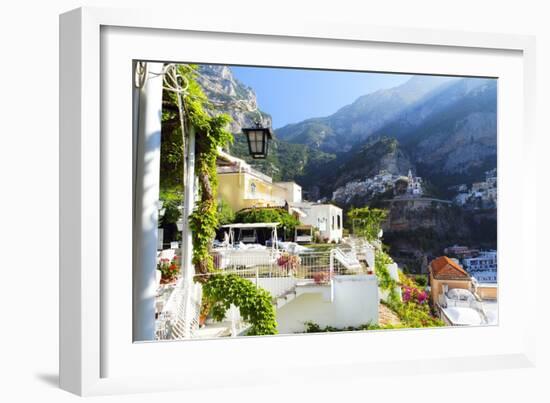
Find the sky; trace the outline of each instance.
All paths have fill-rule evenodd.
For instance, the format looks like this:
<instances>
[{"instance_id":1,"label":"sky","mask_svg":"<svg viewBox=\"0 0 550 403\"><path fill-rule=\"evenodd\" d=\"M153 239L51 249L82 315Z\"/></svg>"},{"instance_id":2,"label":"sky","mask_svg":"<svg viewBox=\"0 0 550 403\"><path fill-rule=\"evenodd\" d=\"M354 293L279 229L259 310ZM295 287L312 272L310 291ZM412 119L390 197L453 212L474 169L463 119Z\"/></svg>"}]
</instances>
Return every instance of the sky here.
<instances>
[{"instance_id":1,"label":"sky","mask_svg":"<svg viewBox=\"0 0 550 403\"><path fill-rule=\"evenodd\" d=\"M407 81L411 76L402 74L370 73L277 68L231 66L234 76L240 81L246 85L253 88L257 96L258 105L261 110L271 115L273 120L272 127L276 129L290 123L296 123L309 118L327 116L335 112L342 107L351 103L361 96L382 89L394 87Z\"/></svg>"}]
</instances>

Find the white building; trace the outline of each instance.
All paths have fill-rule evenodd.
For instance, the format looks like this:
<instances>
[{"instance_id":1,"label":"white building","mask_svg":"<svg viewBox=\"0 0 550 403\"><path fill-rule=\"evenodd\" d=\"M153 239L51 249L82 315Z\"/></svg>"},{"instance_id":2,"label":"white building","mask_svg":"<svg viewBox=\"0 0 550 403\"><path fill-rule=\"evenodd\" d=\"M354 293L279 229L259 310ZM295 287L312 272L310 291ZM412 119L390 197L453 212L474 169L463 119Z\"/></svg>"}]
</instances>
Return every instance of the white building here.
<instances>
[{"instance_id":1,"label":"white building","mask_svg":"<svg viewBox=\"0 0 550 403\"><path fill-rule=\"evenodd\" d=\"M407 193L420 196L423 194L422 183L422 178L416 176L416 177L412 175L412 172L409 168L407 179L408 177L408 180Z\"/></svg>"},{"instance_id":2,"label":"white building","mask_svg":"<svg viewBox=\"0 0 550 403\"><path fill-rule=\"evenodd\" d=\"M354 197L358 196L370 198L395 188L395 182L401 178L406 178L403 176L395 175L383 170L373 177L362 180L358 180L347 182L345 185L338 188L333 192L332 199L337 202L346 204L350 202ZM415 181L414 189L414 194L422 194L421 178L417 177L412 180ZM413 194L413 189L411 189L411 194Z\"/></svg>"},{"instance_id":3,"label":"white building","mask_svg":"<svg viewBox=\"0 0 550 403\"><path fill-rule=\"evenodd\" d=\"M497 182L496 169L494 169L485 172L485 181L477 182L472 183L470 191L465 190L465 185L461 185L458 187L459 193L454 199L455 203L459 205L465 205L472 202L479 201L489 205L496 204L497 202Z\"/></svg>"},{"instance_id":4,"label":"white building","mask_svg":"<svg viewBox=\"0 0 550 403\"><path fill-rule=\"evenodd\" d=\"M305 216L300 217L300 221L304 224L313 226L318 230L322 239L331 242L341 242L343 235L343 224L342 209L331 204L320 204L308 202L303 202L299 203L292 203L290 207L297 208L305 214Z\"/></svg>"},{"instance_id":5,"label":"white building","mask_svg":"<svg viewBox=\"0 0 550 403\"><path fill-rule=\"evenodd\" d=\"M497 283L497 251L486 251L480 253L478 256L470 258L466 258L461 261L464 267L469 273L472 276L480 283Z\"/></svg>"},{"instance_id":6,"label":"white building","mask_svg":"<svg viewBox=\"0 0 550 403\"><path fill-rule=\"evenodd\" d=\"M276 185L285 189L287 194L287 200L285 200L289 203L298 203L302 202L302 187L294 182L275 182Z\"/></svg>"}]
</instances>

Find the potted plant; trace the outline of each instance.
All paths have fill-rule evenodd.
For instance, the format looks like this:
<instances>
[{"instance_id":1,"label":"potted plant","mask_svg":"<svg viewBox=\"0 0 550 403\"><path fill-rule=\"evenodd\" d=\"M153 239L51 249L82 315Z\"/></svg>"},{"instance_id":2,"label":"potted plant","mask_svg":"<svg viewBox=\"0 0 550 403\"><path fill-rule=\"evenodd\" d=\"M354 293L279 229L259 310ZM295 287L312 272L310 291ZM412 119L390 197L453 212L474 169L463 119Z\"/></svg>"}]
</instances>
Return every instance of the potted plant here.
<instances>
[{"instance_id":1,"label":"potted plant","mask_svg":"<svg viewBox=\"0 0 550 403\"><path fill-rule=\"evenodd\" d=\"M317 272L313 274L313 279L315 283L316 284L320 284L328 282L330 279L330 275L328 272L324 271L322 272Z\"/></svg>"},{"instance_id":2,"label":"potted plant","mask_svg":"<svg viewBox=\"0 0 550 403\"><path fill-rule=\"evenodd\" d=\"M211 307L211 303L205 299L203 299L200 310L199 319L199 327L203 327L205 325L207 317L210 311Z\"/></svg>"},{"instance_id":3,"label":"potted plant","mask_svg":"<svg viewBox=\"0 0 550 403\"><path fill-rule=\"evenodd\" d=\"M301 262L300 257L296 255L292 255L288 253L284 253L277 259L277 263L281 269L285 271L289 275L291 276L295 274Z\"/></svg>"},{"instance_id":4,"label":"potted plant","mask_svg":"<svg viewBox=\"0 0 550 403\"><path fill-rule=\"evenodd\" d=\"M171 261L167 258L161 258L157 268L161 273L161 283L165 284L173 282L177 277L179 273L179 266L177 256Z\"/></svg>"}]
</instances>

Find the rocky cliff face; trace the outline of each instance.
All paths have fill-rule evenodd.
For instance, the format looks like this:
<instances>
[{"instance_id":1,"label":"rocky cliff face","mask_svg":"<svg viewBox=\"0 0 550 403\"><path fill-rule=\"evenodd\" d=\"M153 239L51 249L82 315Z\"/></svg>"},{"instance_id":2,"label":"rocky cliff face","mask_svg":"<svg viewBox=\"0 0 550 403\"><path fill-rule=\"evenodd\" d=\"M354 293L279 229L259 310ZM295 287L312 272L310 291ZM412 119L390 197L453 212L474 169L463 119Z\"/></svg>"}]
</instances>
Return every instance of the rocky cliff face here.
<instances>
[{"instance_id":1,"label":"rocky cliff face","mask_svg":"<svg viewBox=\"0 0 550 403\"><path fill-rule=\"evenodd\" d=\"M399 140L412 156L414 163L423 165L432 172L438 172L444 174L464 174L483 166L484 169L496 159L496 80L474 79L461 79L411 107L392 122L373 135L391 135Z\"/></svg>"},{"instance_id":2,"label":"rocky cliff face","mask_svg":"<svg viewBox=\"0 0 550 403\"><path fill-rule=\"evenodd\" d=\"M229 129L234 134L240 133L243 127L252 127L256 121L260 120L265 127L271 127L271 116L259 110L256 112L249 111L258 105L254 90L235 79L229 67L222 65L199 65L199 75L197 79L208 99L213 102L217 112L222 112L230 115L232 119Z\"/></svg>"},{"instance_id":3,"label":"rocky cliff face","mask_svg":"<svg viewBox=\"0 0 550 403\"><path fill-rule=\"evenodd\" d=\"M262 161L248 159L245 136L239 135L243 127L252 126L259 117L258 113L247 111L247 105L256 105L255 91L236 80L228 66L201 65L198 80L209 99L213 101L217 112L227 112L232 118L230 129L235 135L235 143L230 152L253 163L260 169L277 179L296 180L307 190L322 196L329 196L333 190L347 182L375 175L382 169L395 174L404 174L410 169L442 189L450 185L468 182L481 178L483 171L496 167L496 80L423 76L415 76L402 85L363 96L328 117L311 119L277 129L268 158ZM271 116L260 111L262 124L271 126ZM396 139L392 146L386 139Z\"/></svg>"},{"instance_id":4,"label":"rocky cliff face","mask_svg":"<svg viewBox=\"0 0 550 403\"><path fill-rule=\"evenodd\" d=\"M254 160L249 155L246 139L242 132L242 127L252 127L261 118L261 124L265 127L271 127L271 116L263 111L255 112L250 112L246 106L257 106L256 94L253 89L235 79L229 67L218 65L199 65L199 74L197 79L204 92L215 108L212 113L225 113L231 116L232 120L228 129L234 134L234 142L228 151L233 155L243 159L261 171L271 176L275 180L291 180L306 176L316 166L324 166L325 162L330 161L334 156L301 144L292 144L279 139L276 135L270 143L268 157L264 160Z\"/></svg>"}]
</instances>

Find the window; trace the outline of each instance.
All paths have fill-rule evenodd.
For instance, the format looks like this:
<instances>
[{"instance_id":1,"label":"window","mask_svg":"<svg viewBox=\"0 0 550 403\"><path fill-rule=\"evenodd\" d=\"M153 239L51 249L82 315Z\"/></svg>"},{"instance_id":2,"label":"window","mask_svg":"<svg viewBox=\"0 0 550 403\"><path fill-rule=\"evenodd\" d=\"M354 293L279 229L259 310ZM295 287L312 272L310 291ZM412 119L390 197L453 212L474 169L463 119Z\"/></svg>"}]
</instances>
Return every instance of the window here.
<instances>
[{"instance_id":1,"label":"window","mask_svg":"<svg viewBox=\"0 0 550 403\"><path fill-rule=\"evenodd\" d=\"M335 228L335 219L333 215L332 217L332 225L331 227L333 231Z\"/></svg>"},{"instance_id":2,"label":"window","mask_svg":"<svg viewBox=\"0 0 550 403\"><path fill-rule=\"evenodd\" d=\"M341 217L339 214L337 217L337 229L340 230L341 228Z\"/></svg>"}]
</instances>

